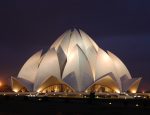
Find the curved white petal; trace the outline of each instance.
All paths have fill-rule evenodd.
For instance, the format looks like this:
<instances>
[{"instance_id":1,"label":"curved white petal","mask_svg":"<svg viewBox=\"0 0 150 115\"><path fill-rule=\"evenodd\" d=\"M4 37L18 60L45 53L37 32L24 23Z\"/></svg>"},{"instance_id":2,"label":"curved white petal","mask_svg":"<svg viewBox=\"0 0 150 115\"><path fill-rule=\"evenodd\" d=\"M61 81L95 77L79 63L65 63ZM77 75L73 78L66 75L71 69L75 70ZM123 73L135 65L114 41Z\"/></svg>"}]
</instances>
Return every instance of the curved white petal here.
<instances>
[{"instance_id":1,"label":"curved white petal","mask_svg":"<svg viewBox=\"0 0 150 115\"><path fill-rule=\"evenodd\" d=\"M34 90L36 91L38 87L42 84L45 79L46 79L50 76L55 76L59 79L61 79L60 71L60 67L58 58L57 53L54 48L49 50L48 51L43 58L39 67L38 72L36 78L35 84L34 86Z\"/></svg>"},{"instance_id":2,"label":"curved white petal","mask_svg":"<svg viewBox=\"0 0 150 115\"><path fill-rule=\"evenodd\" d=\"M95 78L96 76L95 80L99 79L101 77L104 75L109 73L112 72L116 75L114 76L117 76L115 71L114 68L113 63L111 59L105 51L99 48L97 56L96 65L95 72L96 70L96 74Z\"/></svg>"},{"instance_id":3,"label":"curved white petal","mask_svg":"<svg viewBox=\"0 0 150 115\"><path fill-rule=\"evenodd\" d=\"M94 49L92 45L91 47L88 47L87 51L85 53L87 57L89 62L90 62L91 70L92 68L93 78L95 82L95 73L96 69L95 71L97 60L96 62L97 58L97 50L96 52L95 47Z\"/></svg>"},{"instance_id":4,"label":"curved white petal","mask_svg":"<svg viewBox=\"0 0 150 115\"><path fill-rule=\"evenodd\" d=\"M39 64L41 60L41 58L42 50L36 53L26 61L26 62L21 69L18 75L18 78L22 78L31 82L34 83L38 68Z\"/></svg>"},{"instance_id":5,"label":"curved white petal","mask_svg":"<svg viewBox=\"0 0 150 115\"><path fill-rule=\"evenodd\" d=\"M131 76L128 70L124 64L117 56L112 53L108 51L108 53L112 60L115 66L116 72L117 70L117 73L120 78L125 75L129 78L127 79L131 79Z\"/></svg>"},{"instance_id":6,"label":"curved white petal","mask_svg":"<svg viewBox=\"0 0 150 115\"><path fill-rule=\"evenodd\" d=\"M94 41L90 38L89 38L91 41L97 52L99 48L98 45L94 42L96 41Z\"/></svg>"},{"instance_id":7,"label":"curved white petal","mask_svg":"<svg viewBox=\"0 0 150 115\"><path fill-rule=\"evenodd\" d=\"M71 36L71 30L67 31L67 32L64 37L64 38L61 43L60 45L62 48L62 49L67 57L68 53L68 50L70 42Z\"/></svg>"},{"instance_id":8,"label":"curved white petal","mask_svg":"<svg viewBox=\"0 0 150 115\"><path fill-rule=\"evenodd\" d=\"M134 81L130 86L128 89L128 91L130 91L132 93L136 93L138 89L139 84L142 78L136 78L138 79L134 78L133 81Z\"/></svg>"},{"instance_id":9,"label":"curved white petal","mask_svg":"<svg viewBox=\"0 0 150 115\"><path fill-rule=\"evenodd\" d=\"M87 90L91 88L93 87L91 86L98 85L99 85L107 87L111 89L116 92L120 92L120 89L117 83L114 79L114 75L111 73L109 73L105 75L95 81L92 85L87 88Z\"/></svg>"},{"instance_id":10,"label":"curved white petal","mask_svg":"<svg viewBox=\"0 0 150 115\"><path fill-rule=\"evenodd\" d=\"M115 75L114 79L116 80L117 84L119 84L119 88L121 88L121 82L119 77L118 76L113 63L111 59L107 53L103 50L99 48L97 58L96 66L95 71L96 71L95 80L96 80L109 73L113 73L114 77Z\"/></svg>"},{"instance_id":11,"label":"curved white petal","mask_svg":"<svg viewBox=\"0 0 150 115\"><path fill-rule=\"evenodd\" d=\"M57 39L51 46L50 49L55 48L55 50L57 50L65 36L68 32L67 30L66 32L65 32L58 38Z\"/></svg>"},{"instance_id":12,"label":"curved white petal","mask_svg":"<svg viewBox=\"0 0 150 115\"><path fill-rule=\"evenodd\" d=\"M65 65L67 61L67 58L62 48L61 47L60 45L57 51L57 54L59 62L61 75L62 75Z\"/></svg>"},{"instance_id":13,"label":"curved white petal","mask_svg":"<svg viewBox=\"0 0 150 115\"><path fill-rule=\"evenodd\" d=\"M77 45L84 51L85 51L85 47L83 43L83 41L81 37L79 32L78 32L75 28L71 34L70 43L68 49L68 55L66 56L70 55L71 52L73 48Z\"/></svg>"},{"instance_id":14,"label":"curved white petal","mask_svg":"<svg viewBox=\"0 0 150 115\"><path fill-rule=\"evenodd\" d=\"M125 75L126 76L121 77L122 87L123 92L131 91L132 92L136 92L138 88L139 83L141 79L142 78L135 78L127 79L129 78Z\"/></svg>"},{"instance_id":15,"label":"curved white petal","mask_svg":"<svg viewBox=\"0 0 150 115\"><path fill-rule=\"evenodd\" d=\"M92 41L91 40L91 39L86 33L81 30L79 30L80 33L83 40L84 45L86 50L88 50L89 47L93 47L97 52L98 45L95 49L95 47Z\"/></svg>"},{"instance_id":16,"label":"curved white petal","mask_svg":"<svg viewBox=\"0 0 150 115\"><path fill-rule=\"evenodd\" d=\"M40 92L44 89L50 86L56 85L60 85L59 84L68 86L73 92L75 90L63 81L60 79L55 78L57 77L51 76L49 77L47 77L49 78L45 80L42 84L42 86L41 84L37 91L38 92Z\"/></svg>"},{"instance_id":17,"label":"curved white petal","mask_svg":"<svg viewBox=\"0 0 150 115\"><path fill-rule=\"evenodd\" d=\"M93 83L93 80L91 68L87 58L81 49L77 44L72 50L69 56L68 57L67 63L64 70L63 74L62 79L66 79L68 80L64 80L70 85L71 85L69 81L72 81L72 79L74 79L73 81L77 81L76 86L71 86L77 91L84 91L88 86L89 85ZM70 76L70 73L71 73L74 72L74 74L71 74L72 77L68 77L69 74Z\"/></svg>"},{"instance_id":18,"label":"curved white petal","mask_svg":"<svg viewBox=\"0 0 150 115\"><path fill-rule=\"evenodd\" d=\"M17 78L11 77L11 82L13 91L17 92L21 90L22 88L26 88L27 91L33 91L33 83L30 82L26 80L21 78Z\"/></svg>"},{"instance_id":19,"label":"curved white petal","mask_svg":"<svg viewBox=\"0 0 150 115\"><path fill-rule=\"evenodd\" d=\"M92 45L95 49L97 52L99 48L99 47L91 37L83 31L79 29L81 35L83 40L84 40L85 46L87 48Z\"/></svg>"}]
</instances>

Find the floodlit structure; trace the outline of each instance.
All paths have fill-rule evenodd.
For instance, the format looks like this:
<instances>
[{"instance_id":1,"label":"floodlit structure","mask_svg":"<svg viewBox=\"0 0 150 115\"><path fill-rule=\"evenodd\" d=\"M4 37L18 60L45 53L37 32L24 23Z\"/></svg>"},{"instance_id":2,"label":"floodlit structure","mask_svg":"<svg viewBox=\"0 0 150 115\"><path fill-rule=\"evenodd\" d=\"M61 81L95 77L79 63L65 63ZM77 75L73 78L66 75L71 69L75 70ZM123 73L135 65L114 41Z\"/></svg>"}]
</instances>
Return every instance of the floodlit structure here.
<instances>
[{"instance_id":1,"label":"floodlit structure","mask_svg":"<svg viewBox=\"0 0 150 115\"><path fill-rule=\"evenodd\" d=\"M27 61L23 66L20 71L17 78L13 77L11 78L12 82L12 90L16 92L27 92L25 91L34 92L44 92L42 93L49 92L110 92L114 93L127 92L136 93L138 86L140 82L141 78L132 78L128 70L121 60L111 52L106 52L99 47L86 33L81 30L74 29L73 31L69 30L60 36L52 45L48 51L44 54L42 54L42 51L39 51L32 56Z\"/></svg>"}]
</instances>

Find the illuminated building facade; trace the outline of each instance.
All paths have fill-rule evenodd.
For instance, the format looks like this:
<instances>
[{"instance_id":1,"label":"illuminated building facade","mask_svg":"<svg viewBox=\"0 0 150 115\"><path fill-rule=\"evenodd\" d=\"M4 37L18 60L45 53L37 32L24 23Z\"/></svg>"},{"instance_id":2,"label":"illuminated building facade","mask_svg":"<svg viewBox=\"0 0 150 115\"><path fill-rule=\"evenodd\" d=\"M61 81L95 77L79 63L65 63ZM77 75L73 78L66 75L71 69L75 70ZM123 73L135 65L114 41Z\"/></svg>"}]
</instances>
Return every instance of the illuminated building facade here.
<instances>
[{"instance_id":1,"label":"illuminated building facade","mask_svg":"<svg viewBox=\"0 0 150 115\"><path fill-rule=\"evenodd\" d=\"M136 93L140 82L141 78L132 78L128 70L121 60L116 56L112 53L108 51L106 52L99 47L86 33L81 30L77 31L75 28L73 31L69 30L63 34L56 40L45 54L42 54L42 50L36 53L28 59L21 69L19 73L17 78L13 77L11 78L12 86L12 90L16 92L41 92L45 93L50 92L76 92L74 93L81 92L108 92L112 93L127 92Z\"/></svg>"}]
</instances>

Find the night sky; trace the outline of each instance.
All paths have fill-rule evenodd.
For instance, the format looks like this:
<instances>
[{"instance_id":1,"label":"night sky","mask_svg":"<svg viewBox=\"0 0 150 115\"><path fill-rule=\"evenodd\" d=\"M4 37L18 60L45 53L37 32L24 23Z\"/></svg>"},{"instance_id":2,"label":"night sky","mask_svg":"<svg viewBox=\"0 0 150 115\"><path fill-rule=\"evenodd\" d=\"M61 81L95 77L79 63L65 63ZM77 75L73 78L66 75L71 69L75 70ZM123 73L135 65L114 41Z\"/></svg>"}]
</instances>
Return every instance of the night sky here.
<instances>
[{"instance_id":1,"label":"night sky","mask_svg":"<svg viewBox=\"0 0 150 115\"><path fill-rule=\"evenodd\" d=\"M140 85L140 90L150 90L150 0L5 0L0 2L0 80L10 84L10 76L17 76L18 73L21 67L30 56L36 52L41 49L47 50L56 39L65 31L71 28L81 29L91 36L98 45L105 50L109 50L118 56L125 64L131 73L132 77L143 77L142 81Z\"/></svg>"}]
</instances>

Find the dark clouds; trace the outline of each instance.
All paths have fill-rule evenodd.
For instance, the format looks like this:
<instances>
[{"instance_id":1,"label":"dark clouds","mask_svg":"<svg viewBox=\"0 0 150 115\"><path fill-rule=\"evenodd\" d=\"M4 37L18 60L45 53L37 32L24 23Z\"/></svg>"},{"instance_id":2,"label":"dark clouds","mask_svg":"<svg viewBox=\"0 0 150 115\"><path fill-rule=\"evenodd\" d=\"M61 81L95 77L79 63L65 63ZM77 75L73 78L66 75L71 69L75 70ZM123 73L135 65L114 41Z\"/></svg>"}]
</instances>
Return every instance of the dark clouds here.
<instances>
[{"instance_id":1,"label":"dark clouds","mask_svg":"<svg viewBox=\"0 0 150 115\"><path fill-rule=\"evenodd\" d=\"M150 83L149 73L150 63L148 60L150 59L150 20L150 1L146 0L94 0L13 0L6 0L0 3L0 43L0 72L5 76L16 75L24 62L34 53L39 50L43 48L45 50L55 41L58 36L68 29L74 27L83 29L86 32L97 42L100 47L107 49L113 52L125 62L131 72L133 76L137 77L142 76L144 80L141 87L145 87L144 82L146 85Z\"/></svg>"}]
</instances>

